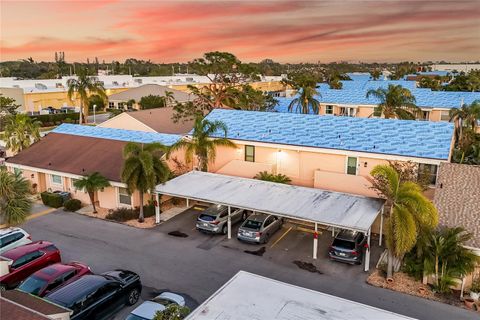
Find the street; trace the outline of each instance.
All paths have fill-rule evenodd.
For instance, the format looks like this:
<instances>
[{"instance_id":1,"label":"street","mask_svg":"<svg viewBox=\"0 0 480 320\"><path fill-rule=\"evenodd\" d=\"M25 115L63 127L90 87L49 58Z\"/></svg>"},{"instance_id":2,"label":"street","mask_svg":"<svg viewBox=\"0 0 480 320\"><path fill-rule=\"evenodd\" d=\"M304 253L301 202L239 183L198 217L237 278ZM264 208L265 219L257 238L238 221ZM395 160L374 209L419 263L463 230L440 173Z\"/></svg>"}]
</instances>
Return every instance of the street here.
<instances>
[{"instance_id":1,"label":"street","mask_svg":"<svg viewBox=\"0 0 480 320\"><path fill-rule=\"evenodd\" d=\"M110 113L107 112L105 113L96 114L95 116L95 120L94 122L94 117L92 111L89 116L87 118L87 123L90 124L99 124L104 122L108 120L110 116Z\"/></svg>"},{"instance_id":2,"label":"street","mask_svg":"<svg viewBox=\"0 0 480 320\"><path fill-rule=\"evenodd\" d=\"M145 230L58 210L52 213L28 221L23 226L32 236L33 240L48 240L53 242L60 248L64 261L78 260L89 264L95 272L99 273L118 268L129 269L140 274L143 284L154 292L166 290L184 294L192 299L194 305L201 303L219 288L239 270L244 270L275 279L366 304L420 319L478 319L478 314L459 308L428 300L370 286L365 281L365 275L354 278L347 276L313 273L302 270L289 261L281 264L267 257L244 253L228 243L235 243L236 239L228 240L220 236L197 235L184 238L167 235L176 227L169 221L153 229Z\"/></svg>"}]
</instances>

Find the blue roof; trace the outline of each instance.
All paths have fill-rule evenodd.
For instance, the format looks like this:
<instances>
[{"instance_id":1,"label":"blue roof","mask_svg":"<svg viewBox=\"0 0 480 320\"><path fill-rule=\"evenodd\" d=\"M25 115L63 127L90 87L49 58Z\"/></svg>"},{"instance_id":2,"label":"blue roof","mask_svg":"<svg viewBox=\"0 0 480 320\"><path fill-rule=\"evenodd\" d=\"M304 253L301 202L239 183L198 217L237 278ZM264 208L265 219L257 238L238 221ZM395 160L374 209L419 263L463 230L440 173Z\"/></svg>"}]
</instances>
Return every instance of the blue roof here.
<instances>
[{"instance_id":1,"label":"blue roof","mask_svg":"<svg viewBox=\"0 0 480 320\"><path fill-rule=\"evenodd\" d=\"M476 100L480 100L480 92L439 91L433 91L427 88L417 88L415 81L397 80L382 80L376 81L371 80L367 81L342 81L343 85L342 89L330 89L328 85L324 83L319 84L317 90L321 94L316 98L322 103L326 103L352 105L376 105L380 101L374 97L365 97L369 89L387 88L389 84L400 85L410 90L416 99L416 105L422 108L443 108L447 109L458 108L463 104L470 104ZM281 112L286 112L285 106L286 101L291 101L291 98L280 98L276 111Z\"/></svg>"},{"instance_id":2,"label":"blue roof","mask_svg":"<svg viewBox=\"0 0 480 320\"><path fill-rule=\"evenodd\" d=\"M131 142L144 143L160 142L165 145L169 146L178 141L181 137L180 135L160 133L129 130L92 126L69 124L62 124L50 132L97 138Z\"/></svg>"},{"instance_id":3,"label":"blue roof","mask_svg":"<svg viewBox=\"0 0 480 320\"><path fill-rule=\"evenodd\" d=\"M327 116L296 114L288 113L246 111L215 109L206 118L211 121L219 120L225 123L228 128L227 137L231 139L301 146L384 154L444 160L448 160L453 133L453 123L443 122L412 121L375 118L362 118ZM221 137L220 133L214 136Z\"/></svg>"}]
</instances>

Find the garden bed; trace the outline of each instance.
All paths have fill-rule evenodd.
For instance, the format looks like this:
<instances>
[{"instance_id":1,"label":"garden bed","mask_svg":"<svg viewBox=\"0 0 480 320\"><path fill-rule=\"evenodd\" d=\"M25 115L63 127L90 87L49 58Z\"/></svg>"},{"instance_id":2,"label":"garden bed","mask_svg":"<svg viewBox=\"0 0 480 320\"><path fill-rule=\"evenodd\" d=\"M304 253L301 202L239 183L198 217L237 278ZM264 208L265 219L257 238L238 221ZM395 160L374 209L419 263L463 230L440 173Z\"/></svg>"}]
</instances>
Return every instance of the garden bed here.
<instances>
[{"instance_id":1,"label":"garden bed","mask_svg":"<svg viewBox=\"0 0 480 320\"><path fill-rule=\"evenodd\" d=\"M83 214L92 217L109 221L120 223L138 228L145 229L152 228L156 226L155 219L155 215L149 217L145 217L145 219L143 223L138 222L137 218L133 219L124 221L119 221L111 219L107 219L107 215L109 214L109 210L101 207L97 207L97 213L95 214L93 213L93 209L91 205L89 205L77 211L77 213ZM167 201L162 204L162 213L173 208L180 207L185 207L186 203L185 200L176 200L174 201ZM161 223L166 220L162 219Z\"/></svg>"},{"instance_id":2,"label":"garden bed","mask_svg":"<svg viewBox=\"0 0 480 320\"><path fill-rule=\"evenodd\" d=\"M376 269L367 279L367 283L374 286L388 289L399 292L448 304L467 309L463 302L459 299L460 293L454 290L449 294L440 294L432 291L430 285L425 285L404 273L402 272L398 272L393 275L394 282L387 282L384 272Z\"/></svg>"}]
</instances>

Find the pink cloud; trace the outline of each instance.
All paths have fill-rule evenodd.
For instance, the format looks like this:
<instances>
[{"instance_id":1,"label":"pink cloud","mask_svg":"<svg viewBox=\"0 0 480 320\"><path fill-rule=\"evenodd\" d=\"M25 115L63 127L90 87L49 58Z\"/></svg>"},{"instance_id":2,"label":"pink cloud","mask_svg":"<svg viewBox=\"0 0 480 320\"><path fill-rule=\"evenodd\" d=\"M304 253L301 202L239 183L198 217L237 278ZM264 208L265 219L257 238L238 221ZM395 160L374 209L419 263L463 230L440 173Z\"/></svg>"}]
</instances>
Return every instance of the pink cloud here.
<instances>
[{"instance_id":1,"label":"pink cloud","mask_svg":"<svg viewBox=\"0 0 480 320\"><path fill-rule=\"evenodd\" d=\"M33 36L23 43L15 42L15 31L2 38L2 59L21 58L26 56L39 57L51 57L54 50L66 51L69 57L84 60L89 56L117 59L132 57L164 61L186 61L212 50L226 50L234 52L242 59L259 60L267 57L284 61L300 61L317 57L328 60L351 59L410 60L433 59L451 56L461 61L478 58L480 38L478 23L480 16L480 7L473 1L371 1L367 2L261 1L129 1L109 0L90 5L72 0L68 4L47 2L43 4L59 11L57 32L48 33L46 40ZM79 23L86 16L93 15L96 19L86 20L89 25L98 25L98 30L81 32L72 39L69 34L62 34L62 24ZM85 16L74 22L62 20L62 11L71 4ZM44 22L32 12L32 24L40 28ZM2 29L15 30L15 26L2 26ZM5 14L15 15L14 11Z\"/></svg>"}]
</instances>

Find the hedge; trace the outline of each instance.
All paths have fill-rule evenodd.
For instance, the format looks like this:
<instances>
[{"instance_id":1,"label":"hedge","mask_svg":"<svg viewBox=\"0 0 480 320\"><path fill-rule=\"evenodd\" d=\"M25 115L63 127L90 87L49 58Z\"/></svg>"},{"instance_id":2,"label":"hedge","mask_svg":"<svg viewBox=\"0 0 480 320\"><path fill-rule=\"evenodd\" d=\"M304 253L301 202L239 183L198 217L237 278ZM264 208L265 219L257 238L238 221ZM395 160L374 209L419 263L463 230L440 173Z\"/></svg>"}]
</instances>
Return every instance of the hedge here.
<instances>
[{"instance_id":1,"label":"hedge","mask_svg":"<svg viewBox=\"0 0 480 320\"><path fill-rule=\"evenodd\" d=\"M79 113L60 113L56 114L51 114L39 115L31 116L32 120L40 121L42 127L47 127L52 126L59 125L63 123L78 123L79 119Z\"/></svg>"},{"instance_id":2,"label":"hedge","mask_svg":"<svg viewBox=\"0 0 480 320\"><path fill-rule=\"evenodd\" d=\"M139 209L138 207L134 209L128 208L119 208L110 213L106 216L106 219L123 222L130 220L133 220L138 218L139 214ZM144 206L144 216L145 218L150 217L155 215L155 206L153 205L148 205Z\"/></svg>"},{"instance_id":3,"label":"hedge","mask_svg":"<svg viewBox=\"0 0 480 320\"><path fill-rule=\"evenodd\" d=\"M63 199L61 195L49 192L42 192L41 194L41 198L44 205L55 208L58 208L63 206Z\"/></svg>"},{"instance_id":4,"label":"hedge","mask_svg":"<svg viewBox=\"0 0 480 320\"><path fill-rule=\"evenodd\" d=\"M64 210L67 211L71 211L73 212L79 210L81 207L81 201L77 199L68 199L64 204Z\"/></svg>"}]
</instances>

